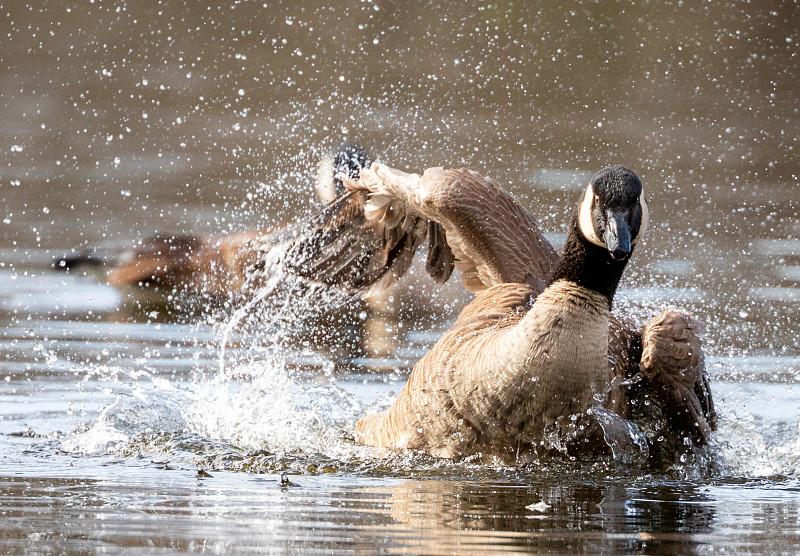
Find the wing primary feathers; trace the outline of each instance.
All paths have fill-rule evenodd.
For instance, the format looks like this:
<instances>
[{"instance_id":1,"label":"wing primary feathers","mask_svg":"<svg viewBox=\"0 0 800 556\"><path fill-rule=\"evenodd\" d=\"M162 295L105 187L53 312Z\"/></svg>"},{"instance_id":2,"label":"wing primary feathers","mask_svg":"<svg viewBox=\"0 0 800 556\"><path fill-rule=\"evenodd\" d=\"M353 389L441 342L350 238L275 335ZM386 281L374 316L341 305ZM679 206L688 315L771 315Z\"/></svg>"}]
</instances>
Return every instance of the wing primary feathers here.
<instances>
[{"instance_id":1,"label":"wing primary feathers","mask_svg":"<svg viewBox=\"0 0 800 556\"><path fill-rule=\"evenodd\" d=\"M455 266L455 257L452 250L447 243L445 230L441 225L433 221L428 221L428 253L426 263L426 270L431 277L438 283L443 284L450 278Z\"/></svg>"},{"instance_id":2,"label":"wing primary feathers","mask_svg":"<svg viewBox=\"0 0 800 556\"><path fill-rule=\"evenodd\" d=\"M558 258L556 252L544 237L532 215L494 181L465 169L451 170L432 168L420 175L403 173L375 162L369 169L363 169L359 181L343 178L345 193L307 220L286 230L276 244L284 244L287 252L283 260L284 268L309 280L336 286L352 293L376 292L392 283L409 269L418 246L428 240L426 270L437 283L445 283L456 269L460 270L462 283L474 293L501 283L527 283L538 293L543 289Z\"/></svg>"},{"instance_id":3,"label":"wing primary feathers","mask_svg":"<svg viewBox=\"0 0 800 556\"><path fill-rule=\"evenodd\" d=\"M265 250L265 257L273 257L273 249L283 250L284 254L277 258L283 270L313 282L324 284L352 294L369 292L374 293L376 288L383 289L405 273L409 268L418 245L424 240L424 235L420 232L423 222L421 218L409 215L392 219L392 227L380 221L370 221L365 214L365 207L368 200L367 192L361 191L347 191L333 202L321 208L317 213L286 230L277 238L271 238L274 244L271 250Z\"/></svg>"}]
</instances>

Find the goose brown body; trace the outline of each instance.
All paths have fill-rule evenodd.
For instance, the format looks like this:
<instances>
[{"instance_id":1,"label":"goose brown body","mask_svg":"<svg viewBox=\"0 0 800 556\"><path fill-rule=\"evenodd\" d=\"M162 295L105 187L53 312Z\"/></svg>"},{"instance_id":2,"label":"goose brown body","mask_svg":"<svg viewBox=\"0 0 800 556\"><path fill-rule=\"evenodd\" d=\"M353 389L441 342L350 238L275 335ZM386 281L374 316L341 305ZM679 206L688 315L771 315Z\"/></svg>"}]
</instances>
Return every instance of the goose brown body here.
<instances>
[{"instance_id":1,"label":"goose brown body","mask_svg":"<svg viewBox=\"0 0 800 556\"><path fill-rule=\"evenodd\" d=\"M581 231L577 217L561 259L544 238L531 214L493 181L466 170L429 169L421 175L403 173L376 163L357 182L345 180L345 186L354 194L360 192L367 220L391 230L419 230L421 221L440 226L439 245L429 244L429 261L432 273L449 276L448 263L462 271L462 282L477 295L428 354L417 363L394 405L386 413L370 415L358 422L354 436L358 442L395 449L416 449L441 457L456 458L477 454L497 456L506 461L520 461L534 456L546 433L565 419L601 405L624 419L628 416L630 390L618 384L640 371L652 386L652 395L665 403L673 432L703 443L715 425L713 405L703 362L698 323L687 314L672 311L657 315L642 331L610 312L611 300L627 260L620 262L592 242L579 239ZM397 250L397 244L387 244L387 250Z\"/></svg>"},{"instance_id":2,"label":"goose brown body","mask_svg":"<svg viewBox=\"0 0 800 556\"><path fill-rule=\"evenodd\" d=\"M565 281L559 281L546 288L527 312L518 311L531 288L523 284L500 284L480 293L431 351L418 362L393 407L387 413L370 416L357 423L356 440L370 445L423 450L439 457L456 458L480 453L518 461L534 453L546 430L560 418L580 413L596 404L595 397L607 398L613 375L607 363L608 326L607 301L604 296L590 292ZM491 306L494 314L482 311L478 319L474 315L482 307ZM504 314L496 310L504 306L509 310Z\"/></svg>"}]
</instances>

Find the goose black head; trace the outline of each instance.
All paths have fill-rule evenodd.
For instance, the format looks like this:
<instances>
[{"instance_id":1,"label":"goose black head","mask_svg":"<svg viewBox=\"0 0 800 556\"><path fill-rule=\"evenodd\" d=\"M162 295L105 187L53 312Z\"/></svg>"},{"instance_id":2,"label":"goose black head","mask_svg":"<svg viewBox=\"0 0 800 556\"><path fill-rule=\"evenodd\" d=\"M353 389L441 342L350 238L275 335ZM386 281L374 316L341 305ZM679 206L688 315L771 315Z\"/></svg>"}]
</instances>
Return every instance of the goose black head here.
<instances>
[{"instance_id":1,"label":"goose black head","mask_svg":"<svg viewBox=\"0 0 800 556\"><path fill-rule=\"evenodd\" d=\"M340 184L342 177L351 179L358 180L361 169L367 166L371 163L370 157L362 146L357 144L352 144L348 145L344 145L338 149L334 156L333 163L334 177Z\"/></svg>"},{"instance_id":2,"label":"goose black head","mask_svg":"<svg viewBox=\"0 0 800 556\"><path fill-rule=\"evenodd\" d=\"M635 173L619 164L604 168L594 175L580 202L578 223L581 234L588 242L606 249L614 260L626 261L638 240L644 235L649 217L648 207L643 192L642 183Z\"/></svg>"},{"instance_id":3,"label":"goose black head","mask_svg":"<svg viewBox=\"0 0 800 556\"><path fill-rule=\"evenodd\" d=\"M358 180L362 169L369 166L371 162L369 155L363 147L357 144L345 144L336 149L332 157L328 157L321 162L317 177L317 191L320 198L323 202L331 202L343 194L345 190L342 182L342 178Z\"/></svg>"}]
</instances>

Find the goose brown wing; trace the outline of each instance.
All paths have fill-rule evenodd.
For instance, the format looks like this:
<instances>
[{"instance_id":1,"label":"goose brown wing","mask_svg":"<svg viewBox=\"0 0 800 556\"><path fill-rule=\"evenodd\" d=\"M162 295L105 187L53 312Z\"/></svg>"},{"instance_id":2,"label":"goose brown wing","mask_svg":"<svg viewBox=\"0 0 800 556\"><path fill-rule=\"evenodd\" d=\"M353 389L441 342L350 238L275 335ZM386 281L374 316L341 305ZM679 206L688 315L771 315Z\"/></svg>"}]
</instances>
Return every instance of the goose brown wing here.
<instances>
[{"instance_id":1,"label":"goose brown wing","mask_svg":"<svg viewBox=\"0 0 800 556\"><path fill-rule=\"evenodd\" d=\"M365 191L348 191L330 204L326 205L308 219L299 221L279 234L268 237L263 252L268 256L276 251L280 254L274 259L283 270L307 280L335 287L347 293L363 293L383 289L408 270L418 246L425 240L428 223L418 217L409 214L389 225L368 219L365 213L368 197Z\"/></svg>"},{"instance_id":2,"label":"goose brown wing","mask_svg":"<svg viewBox=\"0 0 800 556\"><path fill-rule=\"evenodd\" d=\"M558 259L557 253L543 235L533 216L494 181L466 169L447 170L440 168L430 168L421 175L407 174L375 162L368 170L363 170L358 181L344 180L346 190L362 204L350 215L355 218L341 227L322 243L344 242L344 248L331 250L329 254L340 256L338 252L355 257L351 247L357 245L381 254L369 264L371 273L365 273L361 286L385 285L405 272L418 245L428 239L427 271L439 282L447 281L454 267L460 271L462 281L468 290L475 293L501 283L526 283L537 293L543 290ZM324 267L339 268L330 258L323 258L323 265L314 267L314 271L324 271ZM381 261L385 262L381 276Z\"/></svg>"},{"instance_id":3,"label":"goose brown wing","mask_svg":"<svg viewBox=\"0 0 800 556\"><path fill-rule=\"evenodd\" d=\"M716 428L716 414L704 362L704 355L700 339L702 324L686 313L672 310L662 312L645 325L643 333L643 349L640 367L642 374L657 385L664 399L672 408L666 413L674 428L689 433L698 444L704 442Z\"/></svg>"}]
</instances>

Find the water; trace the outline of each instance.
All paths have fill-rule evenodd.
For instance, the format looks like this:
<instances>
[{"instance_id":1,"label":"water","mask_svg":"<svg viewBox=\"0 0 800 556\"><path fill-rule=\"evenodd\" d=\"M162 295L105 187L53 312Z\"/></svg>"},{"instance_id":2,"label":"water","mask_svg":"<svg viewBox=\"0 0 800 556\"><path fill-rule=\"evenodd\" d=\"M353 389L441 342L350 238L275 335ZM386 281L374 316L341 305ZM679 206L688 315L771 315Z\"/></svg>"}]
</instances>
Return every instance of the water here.
<instances>
[{"instance_id":1,"label":"water","mask_svg":"<svg viewBox=\"0 0 800 556\"><path fill-rule=\"evenodd\" d=\"M800 12L793 2L767 6L732 3L631 5L579 3L566 7L503 2L475 6L365 2L237 3L199 8L190 2L0 2L0 321L0 548L9 553L98 552L455 553L620 552L796 552L800 541L800 247L797 85ZM624 162L643 178L651 210L651 229L624 277L617 308L642 321L663 307L681 306L706 322L705 341L720 427L708 449L657 472L615 462L555 462L517 468L440 461L414 454L385 454L353 444L350 434L358 417L389 405L416 360L432 345L468 298L455 281L439 289L417 269L377 306L358 304L311 325L297 326L288 303L278 326L263 327L259 315L187 310L174 315L87 277L54 273L48 267L53 256L90 245L116 250L155 232L226 233L274 225L313 209L312 177L320 157L345 139L357 139L390 165L416 170L432 165L466 166L492 176L526 203L556 244L562 240L579 193L589 175L608 162Z\"/></svg>"}]
</instances>

